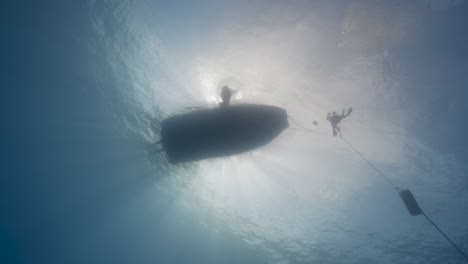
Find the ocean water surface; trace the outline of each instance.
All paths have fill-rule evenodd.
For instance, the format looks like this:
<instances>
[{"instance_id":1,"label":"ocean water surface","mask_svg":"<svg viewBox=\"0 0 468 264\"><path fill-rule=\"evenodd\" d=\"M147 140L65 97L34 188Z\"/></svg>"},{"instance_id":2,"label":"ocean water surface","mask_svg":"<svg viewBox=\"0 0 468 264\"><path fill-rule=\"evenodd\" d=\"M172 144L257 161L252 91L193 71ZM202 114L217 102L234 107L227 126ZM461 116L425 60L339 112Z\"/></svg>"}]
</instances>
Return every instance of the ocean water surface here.
<instances>
[{"instance_id":1,"label":"ocean water surface","mask_svg":"<svg viewBox=\"0 0 468 264\"><path fill-rule=\"evenodd\" d=\"M468 263L424 216L410 216L393 185L412 191L426 215L464 252L468 252L468 156L466 134L468 55L468 2L441 0L389 1L360 0L350 1L217 1L211 0L51 1L5 1L1 3L2 55L1 137L2 159L0 182L0 263L403 263ZM236 89L233 103L256 103L280 106L289 112L291 128L308 127L318 134L289 128L268 145L245 154L176 165L168 163L163 153L156 153L153 143L159 140L160 123L164 118L187 111L185 107L217 107L219 90L224 84ZM353 113L341 123L343 138L326 136L332 132L325 115L353 107ZM350 143L389 179L390 184L345 142Z\"/></svg>"}]
</instances>

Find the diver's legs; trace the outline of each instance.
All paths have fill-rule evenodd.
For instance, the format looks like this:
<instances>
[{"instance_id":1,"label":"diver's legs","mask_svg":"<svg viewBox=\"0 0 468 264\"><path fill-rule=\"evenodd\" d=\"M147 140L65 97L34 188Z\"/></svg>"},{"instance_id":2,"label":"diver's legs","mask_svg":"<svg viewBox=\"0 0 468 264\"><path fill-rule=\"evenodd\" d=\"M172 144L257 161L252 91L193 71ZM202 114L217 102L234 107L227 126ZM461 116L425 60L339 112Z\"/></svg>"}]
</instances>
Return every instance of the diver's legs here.
<instances>
[{"instance_id":1,"label":"diver's legs","mask_svg":"<svg viewBox=\"0 0 468 264\"><path fill-rule=\"evenodd\" d=\"M337 136L337 126L334 124L332 124L332 131L334 136Z\"/></svg>"}]
</instances>

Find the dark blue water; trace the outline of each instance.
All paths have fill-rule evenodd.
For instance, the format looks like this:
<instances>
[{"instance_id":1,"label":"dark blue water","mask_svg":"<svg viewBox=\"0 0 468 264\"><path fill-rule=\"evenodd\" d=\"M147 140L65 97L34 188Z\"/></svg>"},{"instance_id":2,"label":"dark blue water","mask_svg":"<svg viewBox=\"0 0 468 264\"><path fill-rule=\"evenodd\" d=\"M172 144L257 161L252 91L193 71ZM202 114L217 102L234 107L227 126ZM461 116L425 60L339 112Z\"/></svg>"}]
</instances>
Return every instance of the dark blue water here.
<instances>
[{"instance_id":1,"label":"dark blue water","mask_svg":"<svg viewBox=\"0 0 468 264\"><path fill-rule=\"evenodd\" d=\"M423 217L409 215L394 189L339 139L289 129L268 146L243 155L176 166L168 164L163 155L153 153L152 143L158 140L159 122L187 106L215 106L220 85L227 84L239 90L234 101L267 103L283 107L300 123L324 133L331 132L325 117L328 112L351 106L356 110L342 126L344 136L398 185L412 190L424 211L466 252L468 248L467 142L465 136L466 91L468 68L468 4L464 1L355 1L351 2L301 1L286 4L281 1L265 1L226 3L215 1L3 1L0 10L2 68L1 125L2 166L0 172L0 263L465 263L463 259Z\"/></svg>"}]
</instances>

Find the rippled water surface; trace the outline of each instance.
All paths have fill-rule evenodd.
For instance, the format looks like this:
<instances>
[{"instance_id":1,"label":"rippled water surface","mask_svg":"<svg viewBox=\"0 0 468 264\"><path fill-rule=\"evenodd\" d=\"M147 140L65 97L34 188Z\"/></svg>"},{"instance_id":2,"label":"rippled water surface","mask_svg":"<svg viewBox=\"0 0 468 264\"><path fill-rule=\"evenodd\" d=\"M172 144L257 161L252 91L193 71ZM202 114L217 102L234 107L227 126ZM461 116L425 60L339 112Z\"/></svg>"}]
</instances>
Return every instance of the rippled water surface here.
<instances>
[{"instance_id":1,"label":"rippled water surface","mask_svg":"<svg viewBox=\"0 0 468 264\"><path fill-rule=\"evenodd\" d=\"M342 136L364 155L398 187L411 189L423 210L463 251L468 252L468 181L466 128L468 59L468 2L443 0L387 1L360 0L350 1L149 1L7 1L1 3L2 55L1 137L2 159L0 182L0 263L438 263L468 263L424 217L410 215L393 187L340 138L323 135L332 132L325 115L353 106L354 111L341 125ZM320 133L288 129L267 146L240 155L180 165L169 165L163 154L155 153L153 143L159 140L159 121L191 106L214 107L219 101L218 94L223 84L237 89L233 103L244 102L275 105L284 108L295 121L290 121L291 128L298 128L297 123Z\"/></svg>"}]
</instances>

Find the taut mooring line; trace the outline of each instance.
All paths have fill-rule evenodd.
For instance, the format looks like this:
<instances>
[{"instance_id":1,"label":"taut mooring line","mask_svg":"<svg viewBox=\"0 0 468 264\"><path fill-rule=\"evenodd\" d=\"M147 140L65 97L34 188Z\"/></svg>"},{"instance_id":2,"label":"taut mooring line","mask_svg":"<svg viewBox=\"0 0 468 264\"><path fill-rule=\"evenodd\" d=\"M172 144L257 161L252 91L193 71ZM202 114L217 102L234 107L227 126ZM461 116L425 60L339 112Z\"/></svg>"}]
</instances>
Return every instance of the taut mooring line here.
<instances>
[{"instance_id":1,"label":"taut mooring line","mask_svg":"<svg viewBox=\"0 0 468 264\"><path fill-rule=\"evenodd\" d=\"M300 127L301 128L292 128L290 127L289 129L305 131L306 132L314 133L323 135L327 136L334 137L333 135L317 131L309 129L305 127L300 124L292 117L288 115L288 116L296 125Z\"/></svg>"},{"instance_id":2,"label":"taut mooring line","mask_svg":"<svg viewBox=\"0 0 468 264\"><path fill-rule=\"evenodd\" d=\"M390 183L396 190L400 190L400 188L395 185L388 177L375 166L358 150L344 138L342 136L342 140L356 153L360 156L376 171Z\"/></svg>"},{"instance_id":3,"label":"taut mooring line","mask_svg":"<svg viewBox=\"0 0 468 264\"><path fill-rule=\"evenodd\" d=\"M396 185L381 171L356 148L348 141L343 137L340 138L357 154L366 161L368 165L381 175L390 184L398 191L402 190ZM422 214L436 229L468 262L468 256L449 238L431 219L425 214L423 210L420 209L420 214ZM290 116L288 116L292 121L302 129L294 128L289 128L292 129L301 130L307 132L319 134L334 137L334 136L329 134L316 131L309 129L299 124L295 119ZM402 198L406 206L408 207L405 200ZM417 208L419 206L416 204Z\"/></svg>"},{"instance_id":4,"label":"taut mooring line","mask_svg":"<svg viewBox=\"0 0 468 264\"><path fill-rule=\"evenodd\" d=\"M429 223L433 225L436 229L453 247L468 261L468 256L450 239L429 217L425 214L423 210L422 209L420 214L422 214L429 222ZM392 181L375 166L359 151L350 143L344 138L342 138L345 143L349 146L357 153L373 168L381 175L397 190L401 190L400 188L395 185Z\"/></svg>"},{"instance_id":5,"label":"taut mooring line","mask_svg":"<svg viewBox=\"0 0 468 264\"><path fill-rule=\"evenodd\" d=\"M423 216L433 225L446 240L450 242L453 247L468 261L468 256L452 241L437 225L423 212L422 211Z\"/></svg>"}]
</instances>

